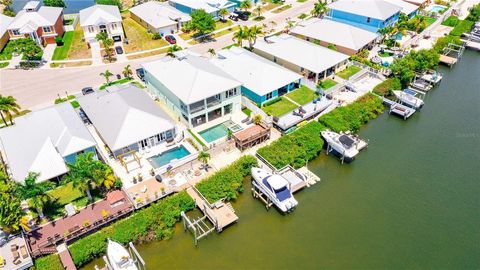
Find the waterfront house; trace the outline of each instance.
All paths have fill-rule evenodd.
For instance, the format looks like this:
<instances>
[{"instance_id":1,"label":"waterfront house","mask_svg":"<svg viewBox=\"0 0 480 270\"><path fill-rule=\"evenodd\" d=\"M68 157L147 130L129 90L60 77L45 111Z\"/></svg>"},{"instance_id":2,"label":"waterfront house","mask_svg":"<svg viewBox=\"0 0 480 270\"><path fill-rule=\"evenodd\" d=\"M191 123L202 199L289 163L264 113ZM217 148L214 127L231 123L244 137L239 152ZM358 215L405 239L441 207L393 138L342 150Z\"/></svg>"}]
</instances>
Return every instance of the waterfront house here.
<instances>
[{"instance_id":1,"label":"waterfront house","mask_svg":"<svg viewBox=\"0 0 480 270\"><path fill-rule=\"evenodd\" d=\"M430 4L431 1L429 0L403 0L403 1L416 5L420 7L425 7L429 4Z\"/></svg>"},{"instance_id":2,"label":"waterfront house","mask_svg":"<svg viewBox=\"0 0 480 270\"><path fill-rule=\"evenodd\" d=\"M312 18L312 19L298 23L297 26L291 29L291 34L306 40L325 47L331 46L333 45L337 51L349 55L353 55L363 50L372 48L379 37L377 33L372 32L347 24L331 20L325 19Z\"/></svg>"},{"instance_id":3,"label":"waterfront house","mask_svg":"<svg viewBox=\"0 0 480 270\"><path fill-rule=\"evenodd\" d=\"M376 32L380 29L393 25L398 21L400 13L402 9L401 7L385 0L339 0L328 4L329 11L329 15L333 20L349 24L369 31Z\"/></svg>"},{"instance_id":4,"label":"waterfront house","mask_svg":"<svg viewBox=\"0 0 480 270\"><path fill-rule=\"evenodd\" d=\"M230 75L204 58L192 54L188 52L183 51L178 53L176 58L167 57L150 63L142 64L145 71L145 79L148 91L154 96L165 102L178 116L179 120L183 119L189 127L195 127L218 118L229 115L241 110L241 83L235 79Z\"/></svg>"},{"instance_id":5,"label":"waterfront house","mask_svg":"<svg viewBox=\"0 0 480 270\"><path fill-rule=\"evenodd\" d=\"M112 38L115 41L122 41L124 37L124 33L122 23L122 18L119 10L117 6L111 5L97 5L99 4L80 10L79 15L80 22L80 26L83 28L85 40L88 42L96 41L95 40L96 35L101 32L107 33L108 37Z\"/></svg>"},{"instance_id":6,"label":"waterfront house","mask_svg":"<svg viewBox=\"0 0 480 270\"><path fill-rule=\"evenodd\" d=\"M2 51L6 44L9 40L9 34L7 30L7 29L9 25L13 20L15 18L0 14L0 51Z\"/></svg>"},{"instance_id":7,"label":"waterfront house","mask_svg":"<svg viewBox=\"0 0 480 270\"><path fill-rule=\"evenodd\" d=\"M102 141L98 142L100 147L107 146L112 156L116 158L127 153L132 153L159 145L174 138L176 133L174 121L141 89L133 85L93 93L77 98L82 110L88 119L93 125L96 132ZM99 144L103 142L104 146Z\"/></svg>"},{"instance_id":8,"label":"waterfront house","mask_svg":"<svg viewBox=\"0 0 480 270\"><path fill-rule=\"evenodd\" d=\"M9 169L9 173L15 181L22 182L29 172L39 173L38 182L54 179L60 179L60 177L69 171L65 163L74 163L78 154L86 152L94 152L96 157L95 141L69 102L67 102L32 112L20 117L15 118L15 125L0 129L0 136L1 148L5 159Z\"/></svg>"},{"instance_id":9,"label":"waterfront house","mask_svg":"<svg viewBox=\"0 0 480 270\"><path fill-rule=\"evenodd\" d=\"M416 15L417 15L419 10L419 6L408 2L403 0L384 0L386 1L401 7L402 8L401 13L405 14L408 18L412 18Z\"/></svg>"},{"instance_id":10,"label":"waterfront house","mask_svg":"<svg viewBox=\"0 0 480 270\"><path fill-rule=\"evenodd\" d=\"M191 19L189 15L178 10L171 6L166 3L162 3L155 1L150 1L145 3L135 6L130 9L131 18L147 29L153 33L158 33L162 35L172 34L179 31L184 23L190 21Z\"/></svg>"},{"instance_id":11,"label":"waterfront house","mask_svg":"<svg viewBox=\"0 0 480 270\"><path fill-rule=\"evenodd\" d=\"M319 80L323 79L332 74L346 65L348 61L349 56L345 54L317 45L290 35L283 34L279 36L273 36L263 39L259 39L254 46L254 52L259 55L267 59L283 66L293 71L303 75L307 79L315 83Z\"/></svg>"},{"instance_id":12,"label":"waterfront house","mask_svg":"<svg viewBox=\"0 0 480 270\"><path fill-rule=\"evenodd\" d=\"M268 101L276 98L293 90L300 84L302 76L253 53L242 48L236 47L219 51L216 58L210 61L223 70L242 83L241 90L242 95L248 98L260 106L262 104Z\"/></svg>"},{"instance_id":13,"label":"waterfront house","mask_svg":"<svg viewBox=\"0 0 480 270\"><path fill-rule=\"evenodd\" d=\"M56 37L62 37L64 32L63 19L63 8L56 7L40 6L40 1L31 1L26 3L23 9L18 12L12 22L8 25L7 30L8 30L10 39L31 38L39 45L54 44Z\"/></svg>"},{"instance_id":14,"label":"waterfront house","mask_svg":"<svg viewBox=\"0 0 480 270\"><path fill-rule=\"evenodd\" d=\"M191 14L195 10L203 9L208 13L212 15L217 19L220 18L219 13L220 9L225 9L232 13L236 9L237 3L226 0L169 0L169 4L184 13Z\"/></svg>"}]
</instances>

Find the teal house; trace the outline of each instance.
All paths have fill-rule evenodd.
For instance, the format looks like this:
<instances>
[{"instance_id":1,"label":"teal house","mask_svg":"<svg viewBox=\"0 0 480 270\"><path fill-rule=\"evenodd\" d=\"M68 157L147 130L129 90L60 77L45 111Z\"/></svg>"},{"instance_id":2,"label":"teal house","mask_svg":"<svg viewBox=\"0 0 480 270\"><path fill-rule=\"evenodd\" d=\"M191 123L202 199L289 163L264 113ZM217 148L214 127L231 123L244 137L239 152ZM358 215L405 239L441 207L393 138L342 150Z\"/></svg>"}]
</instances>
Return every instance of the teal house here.
<instances>
[{"instance_id":1,"label":"teal house","mask_svg":"<svg viewBox=\"0 0 480 270\"><path fill-rule=\"evenodd\" d=\"M332 20L344 23L370 31L375 32L386 27L394 25L399 19L401 10L403 8L391 2L383 0L339 0L328 5L329 11L329 16Z\"/></svg>"},{"instance_id":2,"label":"teal house","mask_svg":"<svg viewBox=\"0 0 480 270\"><path fill-rule=\"evenodd\" d=\"M242 95L246 97L255 103L260 106L265 103L289 92L295 89L300 85L302 76L262 57L242 48L237 47L234 47L217 52L217 58L210 60L217 66L237 80L242 83L241 90Z\"/></svg>"}]
</instances>

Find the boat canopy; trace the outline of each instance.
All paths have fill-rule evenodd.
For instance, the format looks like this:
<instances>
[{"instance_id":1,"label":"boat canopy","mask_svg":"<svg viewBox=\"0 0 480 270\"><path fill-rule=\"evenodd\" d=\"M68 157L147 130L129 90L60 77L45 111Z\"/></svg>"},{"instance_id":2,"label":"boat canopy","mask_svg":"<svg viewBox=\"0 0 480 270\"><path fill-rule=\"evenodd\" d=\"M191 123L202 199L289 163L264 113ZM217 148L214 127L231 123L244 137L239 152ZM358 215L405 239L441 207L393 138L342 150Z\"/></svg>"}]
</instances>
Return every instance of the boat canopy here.
<instances>
[{"instance_id":1,"label":"boat canopy","mask_svg":"<svg viewBox=\"0 0 480 270\"><path fill-rule=\"evenodd\" d=\"M354 144L354 140L352 139L348 136L343 134L339 137L339 141L347 148L351 148Z\"/></svg>"},{"instance_id":2,"label":"boat canopy","mask_svg":"<svg viewBox=\"0 0 480 270\"><path fill-rule=\"evenodd\" d=\"M417 93L413 90L411 89L406 88L408 89L404 89L404 90L403 92L412 96L416 96Z\"/></svg>"}]
</instances>

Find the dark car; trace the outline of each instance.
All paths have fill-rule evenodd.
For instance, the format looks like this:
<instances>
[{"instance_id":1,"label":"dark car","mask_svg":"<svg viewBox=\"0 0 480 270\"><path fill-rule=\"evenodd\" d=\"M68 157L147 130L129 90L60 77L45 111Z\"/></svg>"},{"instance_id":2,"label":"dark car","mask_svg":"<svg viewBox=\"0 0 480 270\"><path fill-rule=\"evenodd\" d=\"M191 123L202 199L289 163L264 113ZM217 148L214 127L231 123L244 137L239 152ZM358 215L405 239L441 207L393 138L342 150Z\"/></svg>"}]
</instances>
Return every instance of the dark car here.
<instances>
[{"instance_id":1,"label":"dark car","mask_svg":"<svg viewBox=\"0 0 480 270\"><path fill-rule=\"evenodd\" d=\"M145 73L144 69L142 68L138 68L137 70L136 68L136 73L139 78L143 81L144 81Z\"/></svg>"},{"instance_id":2,"label":"dark car","mask_svg":"<svg viewBox=\"0 0 480 270\"><path fill-rule=\"evenodd\" d=\"M85 95L89 94L94 93L94 91L92 87L86 87L82 89L82 94Z\"/></svg>"},{"instance_id":3,"label":"dark car","mask_svg":"<svg viewBox=\"0 0 480 270\"><path fill-rule=\"evenodd\" d=\"M176 44L176 40L174 36L170 35L166 35L165 38L166 41L171 44Z\"/></svg>"},{"instance_id":4,"label":"dark car","mask_svg":"<svg viewBox=\"0 0 480 270\"><path fill-rule=\"evenodd\" d=\"M251 12L238 10L235 10L234 13L235 14L239 17L238 18L244 21L247 21L249 17L251 14Z\"/></svg>"},{"instance_id":5,"label":"dark car","mask_svg":"<svg viewBox=\"0 0 480 270\"><path fill-rule=\"evenodd\" d=\"M116 46L115 49L116 53L119 54L123 54L123 50L121 46Z\"/></svg>"}]
</instances>

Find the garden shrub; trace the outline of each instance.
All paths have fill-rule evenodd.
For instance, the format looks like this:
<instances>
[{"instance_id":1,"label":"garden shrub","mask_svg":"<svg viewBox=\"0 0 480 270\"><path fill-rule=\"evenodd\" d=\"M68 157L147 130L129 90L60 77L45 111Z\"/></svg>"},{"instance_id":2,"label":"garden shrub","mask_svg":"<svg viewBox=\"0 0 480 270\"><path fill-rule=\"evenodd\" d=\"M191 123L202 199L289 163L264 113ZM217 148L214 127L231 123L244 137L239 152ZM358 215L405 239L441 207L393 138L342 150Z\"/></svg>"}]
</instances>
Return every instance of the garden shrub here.
<instances>
[{"instance_id":1,"label":"garden shrub","mask_svg":"<svg viewBox=\"0 0 480 270\"><path fill-rule=\"evenodd\" d=\"M480 21L480 4L476 4L476 5L470 8L469 9L469 14L466 19L467 20L476 22L475 21Z\"/></svg>"},{"instance_id":2,"label":"garden shrub","mask_svg":"<svg viewBox=\"0 0 480 270\"><path fill-rule=\"evenodd\" d=\"M143 241L149 241L155 239L162 239L166 236L172 234L171 229L180 218L180 212L190 210L195 207L195 203L191 197L185 192L181 192L176 195L161 200L152 204L147 208L142 209L130 215L128 218L117 221L95 233L85 237L73 243L69 248L73 260L76 266L79 267L87 263L105 252L108 238L126 245L130 241L136 242Z\"/></svg>"},{"instance_id":3,"label":"garden shrub","mask_svg":"<svg viewBox=\"0 0 480 270\"><path fill-rule=\"evenodd\" d=\"M278 97L276 98L264 103L262 106L265 107L272 105L280 101L281 101L281 97Z\"/></svg>"},{"instance_id":4,"label":"garden shrub","mask_svg":"<svg viewBox=\"0 0 480 270\"><path fill-rule=\"evenodd\" d=\"M60 260L60 258L58 254L52 254L42 257L41 257L35 260L35 264L34 269L37 270L63 270L64 268Z\"/></svg>"},{"instance_id":5,"label":"garden shrub","mask_svg":"<svg viewBox=\"0 0 480 270\"><path fill-rule=\"evenodd\" d=\"M394 95L393 94L393 90L401 90L402 86L400 80L397 78L389 78L386 80L374 87L373 92L381 96L385 96L385 97Z\"/></svg>"},{"instance_id":6,"label":"garden shrub","mask_svg":"<svg viewBox=\"0 0 480 270\"><path fill-rule=\"evenodd\" d=\"M280 169L288 165L298 168L305 166L306 163L318 156L323 146L323 141L320 135L320 131L324 129L323 125L315 121L309 123L289 134L281 137L281 138L269 145L259 149L257 153L261 156L277 169Z\"/></svg>"},{"instance_id":7,"label":"garden shrub","mask_svg":"<svg viewBox=\"0 0 480 270\"><path fill-rule=\"evenodd\" d=\"M461 36L463 33L468 32L470 31L475 23L476 22L466 20L462 20L458 22L458 24L452 30L449 34L449 35L456 36Z\"/></svg>"},{"instance_id":8,"label":"garden shrub","mask_svg":"<svg viewBox=\"0 0 480 270\"><path fill-rule=\"evenodd\" d=\"M447 26L454 27L458 24L460 20L459 21L458 17L451 15L453 16L449 16L446 20L442 22L442 25Z\"/></svg>"},{"instance_id":9,"label":"garden shrub","mask_svg":"<svg viewBox=\"0 0 480 270\"><path fill-rule=\"evenodd\" d=\"M220 170L197 184L196 187L211 204L221 199L232 200L236 199L241 192L243 192L243 181L245 177L250 175L251 171L251 168L258 165L256 158L252 156L244 156L227 167Z\"/></svg>"},{"instance_id":10,"label":"garden shrub","mask_svg":"<svg viewBox=\"0 0 480 270\"><path fill-rule=\"evenodd\" d=\"M353 103L344 107L337 108L331 112L324 115L319 118L319 122L335 132L346 131L350 131L354 132L358 131L362 124L366 123L384 112L384 107L380 98L370 93L368 93Z\"/></svg>"}]
</instances>

